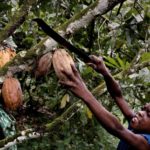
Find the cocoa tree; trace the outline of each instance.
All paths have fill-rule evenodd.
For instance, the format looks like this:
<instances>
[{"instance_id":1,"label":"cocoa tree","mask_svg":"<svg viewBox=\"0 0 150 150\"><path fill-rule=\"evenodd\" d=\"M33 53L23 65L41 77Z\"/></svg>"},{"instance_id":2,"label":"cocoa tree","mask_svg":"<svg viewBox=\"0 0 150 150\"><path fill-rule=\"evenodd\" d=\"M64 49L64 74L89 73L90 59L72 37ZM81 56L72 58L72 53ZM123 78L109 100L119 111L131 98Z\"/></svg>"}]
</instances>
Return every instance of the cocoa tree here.
<instances>
[{"instance_id":1,"label":"cocoa tree","mask_svg":"<svg viewBox=\"0 0 150 150\"><path fill-rule=\"evenodd\" d=\"M61 46L52 39L46 36L43 32L39 30L37 24L30 24L32 19L36 17L41 17L55 29L60 35L69 40L77 46L97 55L102 54L105 58L107 64L115 75L116 79L120 80L125 89L129 90L127 85L133 85L130 79L135 79L132 81L139 83L141 80L140 75L135 72L144 68L148 69L149 64L148 33L137 29L140 27L148 28L148 6L145 5L150 2L140 3L139 1L131 2L133 1L115 0L80 1L76 2L64 1L52 2L44 1L46 2L36 1L28 1L20 2L19 11L16 4L16 12L10 17L5 26L0 30L0 43L12 34L16 43L18 43L18 52L20 50L15 58L8 63L0 70L1 82L3 82L6 74L11 74L20 80L24 94L24 107L20 118L19 113L14 115L19 125L17 126L18 132L15 136L1 140L0 142L0 146L5 148L10 146L10 141L14 141L13 145L19 142L26 132L25 139L44 137L51 138L52 142L49 143L56 148L57 142L53 144L53 141L58 140L61 136L65 137L65 134L61 133L63 130L70 135L67 139L66 146L68 146L70 142L74 143L70 147L76 146L75 142L72 142L71 136L72 132L71 126L78 131L77 127L72 125L71 122L76 122L76 119L72 120L72 116L80 116L80 126L90 126L93 132L99 130L102 132L96 134L93 138L94 140L97 136L96 143L97 147L102 147L102 145L97 143L98 139L103 144L108 141L103 142L104 137L100 133L106 133L99 127L94 131L90 118L95 121L94 122L95 127L99 126L88 109L70 93L69 93L58 84L58 81L52 67L46 77L38 79L35 76L36 66L41 56L46 53L51 52L56 48ZM85 80L93 92L94 95L101 98L102 102L108 107L110 111L116 108L110 100L106 93L106 89L102 79L73 54L72 54L77 60L76 62L80 71L83 75ZM138 105L146 100L142 97L144 93L138 94L137 93L129 96L132 99L129 103ZM29 46L21 45L18 39L19 35L17 32L25 36L21 40L27 39L24 43L31 45ZM28 130L22 133L21 130L25 130L25 127L21 126L21 119L25 120L23 124L31 126L32 130ZM145 85L141 86L137 84L139 90L148 86L147 81L142 81ZM44 124L40 119L35 113L43 116ZM88 133L86 140L90 137L91 133ZM49 5L52 5L50 10L47 10ZM149 93L147 92L144 97L148 97ZM85 138L84 136L80 136L81 140ZM132 86L133 92L136 86ZM66 147L61 142L60 145ZM132 10L126 11L127 8ZM101 81L100 85L97 80ZM138 99L138 103L134 102ZM58 135L57 139L54 135ZM23 34L26 31L27 35ZM31 122L28 120L32 118ZM85 43L91 43L89 45ZM128 84L126 82L128 78ZM41 131L40 133L36 131ZM117 113L118 111L113 112Z\"/></svg>"}]
</instances>

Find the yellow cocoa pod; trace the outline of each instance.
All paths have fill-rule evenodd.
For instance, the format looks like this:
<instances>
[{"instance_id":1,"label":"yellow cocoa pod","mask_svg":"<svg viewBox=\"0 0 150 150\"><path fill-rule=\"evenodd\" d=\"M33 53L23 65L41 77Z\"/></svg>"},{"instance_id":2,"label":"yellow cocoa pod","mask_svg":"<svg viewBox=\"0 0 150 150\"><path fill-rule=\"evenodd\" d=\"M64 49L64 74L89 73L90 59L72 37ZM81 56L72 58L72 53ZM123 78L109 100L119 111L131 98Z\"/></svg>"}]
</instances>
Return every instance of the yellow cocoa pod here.
<instances>
[{"instance_id":1,"label":"yellow cocoa pod","mask_svg":"<svg viewBox=\"0 0 150 150\"><path fill-rule=\"evenodd\" d=\"M35 76L38 77L45 76L49 71L51 67L52 61L52 55L49 51L49 53L44 54L39 60L36 67L35 72Z\"/></svg>"},{"instance_id":2,"label":"yellow cocoa pod","mask_svg":"<svg viewBox=\"0 0 150 150\"><path fill-rule=\"evenodd\" d=\"M9 77L5 79L3 83L2 90L2 95L4 102L4 104L7 110L16 110L18 108L22 105L23 97L21 86L18 80L12 77Z\"/></svg>"},{"instance_id":3,"label":"yellow cocoa pod","mask_svg":"<svg viewBox=\"0 0 150 150\"><path fill-rule=\"evenodd\" d=\"M71 65L75 65L73 60L71 56L63 49L57 49L59 50L55 50L55 51L52 58L53 66L56 73L56 74L60 80L67 80L66 76L61 72L63 70L69 74L72 74L72 70Z\"/></svg>"}]
</instances>

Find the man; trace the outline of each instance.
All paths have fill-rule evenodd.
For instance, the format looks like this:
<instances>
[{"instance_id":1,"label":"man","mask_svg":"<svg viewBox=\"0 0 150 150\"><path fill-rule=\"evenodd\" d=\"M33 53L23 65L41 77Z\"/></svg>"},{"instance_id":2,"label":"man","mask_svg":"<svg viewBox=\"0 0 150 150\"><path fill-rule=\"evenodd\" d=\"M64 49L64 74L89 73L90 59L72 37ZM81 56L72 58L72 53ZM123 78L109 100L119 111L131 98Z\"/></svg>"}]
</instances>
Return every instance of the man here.
<instances>
[{"instance_id":1,"label":"man","mask_svg":"<svg viewBox=\"0 0 150 150\"><path fill-rule=\"evenodd\" d=\"M72 68L73 73L69 74L63 70L62 69L62 73L66 76L68 80L66 81L60 81L60 83L64 85L70 89L75 95L83 100L83 101L89 108L93 113L102 126L111 134L119 138L121 141L118 146L117 150L130 150L128 149L137 150L150 150L150 104L146 104L142 109L142 110L136 113L134 113L132 109L130 109L127 103L123 97L122 94L121 89L119 85L114 79L107 68L106 67L101 57L99 58L95 56L90 56L91 60L92 61L88 64L92 67L98 72L102 74L106 83L107 87L108 90L110 94L128 121L129 123L129 129L127 129L121 125L117 118L104 108L95 98L92 94L87 88L84 82L80 76L75 66L72 66Z\"/></svg>"}]
</instances>

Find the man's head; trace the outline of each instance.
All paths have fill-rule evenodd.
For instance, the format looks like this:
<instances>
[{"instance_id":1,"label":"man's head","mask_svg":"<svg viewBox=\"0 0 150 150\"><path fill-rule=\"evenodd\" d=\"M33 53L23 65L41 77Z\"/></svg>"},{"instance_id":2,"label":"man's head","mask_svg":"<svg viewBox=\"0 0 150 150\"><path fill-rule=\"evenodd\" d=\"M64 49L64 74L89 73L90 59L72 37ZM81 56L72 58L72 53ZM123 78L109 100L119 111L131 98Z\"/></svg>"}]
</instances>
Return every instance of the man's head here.
<instances>
[{"instance_id":1,"label":"man's head","mask_svg":"<svg viewBox=\"0 0 150 150\"><path fill-rule=\"evenodd\" d=\"M132 119L130 123L131 127L136 131L141 132L150 133L150 103L146 103L148 104L144 105L140 111L136 113L136 114Z\"/></svg>"}]
</instances>

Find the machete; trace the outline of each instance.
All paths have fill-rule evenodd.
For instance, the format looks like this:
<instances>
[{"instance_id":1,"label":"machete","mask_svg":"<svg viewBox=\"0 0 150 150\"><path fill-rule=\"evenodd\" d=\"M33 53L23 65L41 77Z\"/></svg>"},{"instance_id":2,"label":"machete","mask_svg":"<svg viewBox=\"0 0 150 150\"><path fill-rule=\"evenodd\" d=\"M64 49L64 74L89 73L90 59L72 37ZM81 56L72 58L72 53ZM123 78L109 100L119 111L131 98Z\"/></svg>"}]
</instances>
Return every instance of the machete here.
<instances>
[{"instance_id":1,"label":"machete","mask_svg":"<svg viewBox=\"0 0 150 150\"><path fill-rule=\"evenodd\" d=\"M52 38L57 42L72 52L73 52L78 55L78 56L86 62L90 61L90 58L88 53L81 49L77 48L74 46L69 42L61 36L48 25L41 19L40 18L36 18L32 20L36 22L37 22L38 26L41 27L41 28L46 34Z\"/></svg>"}]
</instances>

